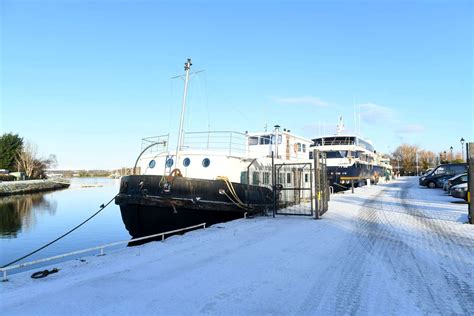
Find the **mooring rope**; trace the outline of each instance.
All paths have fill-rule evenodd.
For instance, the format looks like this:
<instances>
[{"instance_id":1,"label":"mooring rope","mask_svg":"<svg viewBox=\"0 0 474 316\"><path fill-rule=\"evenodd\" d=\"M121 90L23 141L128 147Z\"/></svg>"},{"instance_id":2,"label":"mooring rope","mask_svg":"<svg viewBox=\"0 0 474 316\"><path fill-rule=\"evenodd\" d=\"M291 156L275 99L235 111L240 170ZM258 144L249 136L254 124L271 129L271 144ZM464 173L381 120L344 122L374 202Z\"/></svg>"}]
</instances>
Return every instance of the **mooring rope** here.
<instances>
[{"instance_id":1,"label":"mooring rope","mask_svg":"<svg viewBox=\"0 0 474 316\"><path fill-rule=\"evenodd\" d=\"M81 223L70 230L59 237L50 242L35 250L1 267L1 268L5 268L26 258L29 257L34 254L47 247L68 235L83 225L94 217L98 214L104 209L114 200L117 195L115 195L110 201L105 204L100 205L100 209L88 218Z\"/></svg>"},{"instance_id":2,"label":"mooring rope","mask_svg":"<svg viewBox=\"0 0 474 316\"><path fill-rule=\"evenodd\" d=\"M215 179L224 181L229 191L234 199L233 199L229 196L227 194L224 189L224 193L229 199L230 200L239 207L245 209L247 209L247 206L242 202L238 196L238 195L234 188L232 183L228 178L228 177L223 176L219 176ZM235 202L234 200L235 198Z\"/></svg>"}]
</instances>

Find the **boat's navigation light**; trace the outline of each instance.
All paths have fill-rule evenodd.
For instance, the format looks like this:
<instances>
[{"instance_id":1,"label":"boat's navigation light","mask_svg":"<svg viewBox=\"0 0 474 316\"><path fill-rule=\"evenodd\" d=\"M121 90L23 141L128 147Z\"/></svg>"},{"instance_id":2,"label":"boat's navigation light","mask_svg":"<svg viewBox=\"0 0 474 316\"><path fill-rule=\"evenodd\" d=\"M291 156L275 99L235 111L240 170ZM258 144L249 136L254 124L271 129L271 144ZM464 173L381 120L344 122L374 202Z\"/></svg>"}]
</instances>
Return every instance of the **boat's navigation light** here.
<instances>
[{"instance_id":1,"label":"boat's navigation light","mask_svg":"<svg viewBox=\"0 0 474 316\"><path fill-rule=\"evenodd\" d=\"M149 163L149 168L154 168L156 164L156 161L155 160L151 160Z\"/></svg>"}]
</instances>

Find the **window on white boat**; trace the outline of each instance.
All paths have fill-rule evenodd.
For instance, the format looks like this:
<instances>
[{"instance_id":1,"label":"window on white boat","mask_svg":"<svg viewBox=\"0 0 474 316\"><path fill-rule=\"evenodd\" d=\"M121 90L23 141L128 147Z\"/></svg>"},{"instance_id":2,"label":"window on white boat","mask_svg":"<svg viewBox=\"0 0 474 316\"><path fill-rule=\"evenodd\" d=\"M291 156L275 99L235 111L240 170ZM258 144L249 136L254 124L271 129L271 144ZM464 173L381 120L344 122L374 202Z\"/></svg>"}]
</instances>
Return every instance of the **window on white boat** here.
<instances>
[{"instance_id":1,"label":"window on white boat","mask_svg":"<svg viewBox=\"0 0 474 316\"><path fill-rule=\"evenodd\" d=\"M257 185L258 185L260 181L259 180L259 173L257 172L253 172L252 179L252 184Z\"/></svg>"},{"instance_id":2,"label":"window on white boat","mask_svg":"<svg viewBox=\"0 0 474 316\"><path fill-rule=\"evenodd\" d=\"M251 145L258 145L258 137L249 137L248 140L248 144Z\"/></svg>"},{"instance_id":3,"label":"window on white boat","mask_svg":"<svg viewBox=\"0 0 474 316\"><path fill-rule=\"evenodd\" d=\"M287 182L288 184L291 183L291 173L287 173Z\"/></svg>"},{"instance_id":4,"label":"window on white boat","mask_svg":"<svg viewBox=\"0 0 474 316\"><path fill-rule=\"evenodd\" d=\"M347 154L347 151L341 150L343 151L330 151L326 152L327 157L328 159L335 158L345 158Z\"/></svg>"},{"instance_id":5,"label":"window on white boat","mask_svg":"<svg viewBox=\"0 0 474 316\"><path fill-rule=\"evenodd\" d=\"M151 160L149 163L149 168L154 168L156 164L156 161L155 160Z\"/></svg>"},{"instance_id":6,"label":"window on white boat","mask_svg":"<svg viewBox=\"0 0 474 316\"><path fill-rule=\"evenodd\" d=\"M183 161L183 165L184 167L188 167L190 164L190 158L185 158Z\"/></svg>"},{"instance_id":7,"label":"window on white boat","mask_svg":"<svg viewBox=\"0 0 474 316\"><path fill-rule=\"evenodd\" d=\"M206 158L204 158L202 162L202 166L206 168L210 165L210 159Z\"/></svg>"},{"instance_id":8,"label":"window on white boat","mask_svg":"<svg viewBox=\"0 0 474 316\"><path fill-rule=\"evenodd\" d=\"M271 135L262 135L264 136L260 136L260 142L258 142L262 145L269 144L271 143Z\"/></svg>"},{"instance_id":9,"label":"window on white boat","mask_svg":"<svg viewBox=\"0 0 474 316\"><path fill-rule=\"evenodd\" d=\"M166 161L166 167L170 168L173 164L174 162L172 158L168 158Z\"/></svg>"},{"instance_id":10,"label":"window on white boat","mask_svg":"<svg viewBox=\"0 0 474 316\"><path fill-rule=\"evenodd\" d=\"M284 175L285 174L279 173L278 176L278 181L281 185L283 183Z\"/></svg>"},{"instance_id":11,"label":"window on white boat","mask_svg":"<svg viewBox=\"0 0 474 316\"><path fill-rule=\"evenodd\" d=\"M247 184L248 182L247 176L247 172L246 171L242 171L241 174L240 178L240 182L243 184Z\"/></svg>"},{"instance_id":12,"label":"window on white boat","mask_svg":"<svg viewBox=\"0 0 474 316\"><path fill-rule=\"evenodd\" d=\"M309 180L309 174L306 173L305 176L305 182L306 184Z\"/></svg>"},{"instance_id":13,"label":"window on white boat","mask_svg":"<svg viewBox=\"0 0 474 316\"><path fill-rule=\"evenodd\" d=\"M263 172L263 184L269 184L270 182L270 173L268 172Z\"/></svg>"},{"instance_id":14,"label":"window on white boat","mask_svg":"<svg viewBox=\"0 0 474 316\"><path fill-rule=\"evenodd\" d=\"M275 141L276 135L271 135L271 143L274 144L275 144ZM281 144L282 142L282 135L278 135L278 144Z\"/></svg>"},{"instance_id":15,"label":"window on white boat","mask_svg":"<svg viewBox=\"0 0 474 316\"><path fill-rule=\"evenodd\" d=\"M306 152L306 144L302 144L302 151L305 152Z\"/></svg>"}]
</instances>

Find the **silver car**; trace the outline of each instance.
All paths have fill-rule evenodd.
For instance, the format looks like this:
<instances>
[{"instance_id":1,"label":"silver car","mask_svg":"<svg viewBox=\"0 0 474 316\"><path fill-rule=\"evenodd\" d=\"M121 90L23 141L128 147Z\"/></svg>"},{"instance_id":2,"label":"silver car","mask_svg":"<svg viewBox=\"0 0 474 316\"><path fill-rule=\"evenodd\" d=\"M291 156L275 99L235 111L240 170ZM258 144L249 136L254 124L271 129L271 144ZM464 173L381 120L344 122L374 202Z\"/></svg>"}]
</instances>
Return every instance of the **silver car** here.
<instances>
[{"instance_id":1,"label":"silver car","mask_svg":"<svg viewBox=\"0 0 474 316\"><path fill-rule=\"evenodd\" d=\"M467 183L463 183L451 187L450 192L451 196L455 197L456 198L461 198L467 201L468 184Z\"/></svg>"}]
</instances>

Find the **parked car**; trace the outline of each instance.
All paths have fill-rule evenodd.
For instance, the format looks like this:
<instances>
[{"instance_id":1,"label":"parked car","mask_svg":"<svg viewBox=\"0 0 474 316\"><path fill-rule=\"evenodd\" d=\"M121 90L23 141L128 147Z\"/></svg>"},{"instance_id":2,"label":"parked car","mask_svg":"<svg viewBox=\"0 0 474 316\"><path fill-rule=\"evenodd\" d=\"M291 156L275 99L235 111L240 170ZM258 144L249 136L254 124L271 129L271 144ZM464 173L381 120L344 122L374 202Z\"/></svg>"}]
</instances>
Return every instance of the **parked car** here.
<instances>
[{"instance_id":1,"label":"parked car","mask_svg":"<svg viewBox=\"0 0 474 316\"><path fill-rule=\"evenodd\" d=\"M467 173L462 174L458 175L457 175L447 180L444 185L443 190L446 186L445 192L446 191L450 192L450 188L455 185L463 183L467 183L468 179L468 177Z\"/></svg>"},{"instance_id":2,"label":"parked car","mask_svg":"<svg viewBox=\"0 0 474 316\"><path fill-rule=\"evenodd\" d=\"M420 177L419 180L419 184L424 186L428 186L429 188L433 188L437 187L436 181L443 176L447 176L451 175L451 177L458 174L467 173L467 163L454 163L452 164L444 164L438 166L428 174Z\"/></svg>"},{"instance_id":3,"label":"parked car","mask_svg":"<svg viewBox=\"0 0 474 316\"><path fill-rule=\"evenodd\" d=\"M444 184L447 183L448 180L454 176L452 175L444 175L442 176L436 177L434 181L435 181L435 188L443 188Z\"/></svg>"},{"instance_id":4,"label":"parked car","mask_svg":"<svg viewBox=\"0 0 474 316\"><path fill-rule=\"evenodd\" d=\"M434 168L428 168L428 169L424 171L421 175L422 176L427 175L432 172Z\"/></svg>"},{"instance_id":5,"label":"parked car","mask_svg":"<svg viewBox=\"0 0 474 316\"><path fill-rule=\"evenodd\" d=\"M452 187L450 191L451 195L452 196L456 198L461 198L467 201L468 184L466 183L461 183L463 184L459 184Z\"/></svg>"}]
</instances>

